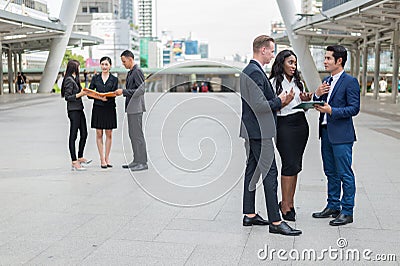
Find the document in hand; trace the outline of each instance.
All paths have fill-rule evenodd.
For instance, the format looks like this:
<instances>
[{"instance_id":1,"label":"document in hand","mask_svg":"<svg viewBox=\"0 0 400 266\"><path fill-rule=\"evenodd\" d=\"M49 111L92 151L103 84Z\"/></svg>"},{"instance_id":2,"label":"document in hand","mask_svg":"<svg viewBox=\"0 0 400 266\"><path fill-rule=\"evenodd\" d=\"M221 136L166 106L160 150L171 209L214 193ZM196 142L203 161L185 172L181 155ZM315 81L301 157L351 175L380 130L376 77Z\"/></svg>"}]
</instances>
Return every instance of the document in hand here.
<instances>
[{"instance_id":1,"label":"document in hand","mask_svg":"<svg viewBox=\"0 0 400 266\"><path fill-rule=\"evenodd\" d=\"M115 92L100 93L94 90L89 89L85 88L83 90L87 92L89 97L95 98L97 99L105 97L116 97L116 96Z\"/></svg>"},{"instance_id":2,"label":"document in hand","mask_svg":"<svg viewBox=\"0 0 400 266\"><path fill-rule=\"evenodd\" d=\"M299 104L292 108L295 109L302 109L307 110L315 107L313 106L316 105L322 105L320 106L324 105L324 102L322 101L309 101L307 102L303 102Z\"/></svg>"}]
</instances>

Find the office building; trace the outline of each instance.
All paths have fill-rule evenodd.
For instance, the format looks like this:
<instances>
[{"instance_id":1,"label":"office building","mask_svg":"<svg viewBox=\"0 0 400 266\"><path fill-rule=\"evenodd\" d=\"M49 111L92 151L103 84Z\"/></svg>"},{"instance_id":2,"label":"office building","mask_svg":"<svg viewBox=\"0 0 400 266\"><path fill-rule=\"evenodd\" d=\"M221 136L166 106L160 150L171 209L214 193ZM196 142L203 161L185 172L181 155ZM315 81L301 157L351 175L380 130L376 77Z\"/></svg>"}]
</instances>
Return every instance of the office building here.
<instances>
[{"instance_id":1,"label":"office building","mask_svg":"<svg viewBox=\"0 0 400 266\"><path fill-rule=\"evenodd\" d=\"M350 1L352 0L323 0L322 3L322 10L324 11L335 7Z\"/></svg>"},{"instance_id":2,"label":"office building","mask_svg":"<svg viewBox=\"0 0 400 266\"><path fill-rule=\"evenodd\" d=\"M103 56L108 56L112 59L114 67L123 67L119 59L121 52L128 49L134 53L136 62L139 63L139 40L137 30L132 23L134 19L133 4L132 0L118 1L120 0L81 0L78 10L77 16L74 24L73 31L98 37L104 40L103 44L93 47L89 47L87 51L79 51L79 49L75 49L74 52L82 55L87 58L96 65L96 62Z\"/></svg>"},{"instance_id":3,"label":"office building","mask_svg":"<svg viewBox=\"0 0 400 266\"><path fill-rule=\"evenodd\" d=\"M151 0L138 0L138 15L139 33L140 37L153 37L153 1Z\"/></svg>"},{"instance_id":4,"label":"office building","mask_svg":"<svg viewBox=\"0 0 400 266\"><path fill-rule=\"evenodd\" d=\"M130 24L135 24L134 7L134 5L133 0L120 0L120 18L128 20Z\"/></svg>"},{"instance_id":5,"label":"office building","mask_svg":"<svg viewBox=\"0 0 400 266\"><path fill-rule=\"evenodd\" d=\"M304 14L315 14L321 12L319 11L322 7L322 0L302 0L301 7L301 13Z\"/></svg>"},{"instance_id":6,"label":"office building","mask_svg":"<svg viewBox=\"0 0 400 266\"><path fill-rule=\"evenodd\" d=\"M103 13L111 14L111 19L119 19L119 0L81 0L79 6L78 10L73 29L74 32L77 32L89 34L91 33L91 23L94 14L105 14Z\"/></svg>"},{"instance_id":7,"label":"office building","mask_svg":"<svg viewBox=\"0 0 400 266\"><path fill-rule=\"evenodd\" d=\"M208 58L209 57L208 48L208 43L204 42L201 42L199 46L199 52L201 56L202 59Z\"/></svg>"}]
</instances>

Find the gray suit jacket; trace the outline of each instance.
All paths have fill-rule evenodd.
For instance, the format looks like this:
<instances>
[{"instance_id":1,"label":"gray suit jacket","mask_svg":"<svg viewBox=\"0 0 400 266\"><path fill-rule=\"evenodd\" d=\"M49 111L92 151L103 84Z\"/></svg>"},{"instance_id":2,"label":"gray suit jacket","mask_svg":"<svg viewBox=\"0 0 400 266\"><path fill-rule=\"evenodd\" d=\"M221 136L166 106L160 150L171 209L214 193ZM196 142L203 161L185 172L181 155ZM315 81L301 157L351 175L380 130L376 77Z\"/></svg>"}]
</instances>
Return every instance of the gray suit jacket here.
<instances>
[{"instance_id":1,"label":"gray suit jacket","mask_svg":"<svg viewBox=\"0 0 400 266\"><path fill-rule=\"evenodd\" d=\"M144 98L145 88L144 75L141 69L135 64L133 68L128 72L126 80L126 89L123 90L123 96L126 97L125 104L125 109L126 113L131 114L138 114L142 113L146 111L145 106L145 102Z\"/></svg>"},{"instance_id":2,"label":"gray suit jacket","mask_svg":"<svg viewBox=\"0 0 400 266\"><path fill-rule=\"evenodd\" d=\"M242 72L240 78L240 88L242 103L242 121L240 129L240 137L247 139L263 139L274 138L276 131L275 121L276 119L276 111L280 109L282 105L280 98L278 98L272 88L272 86L264 71L256 61L252 60L250 62Z\"/></svg>"}]
</instances>

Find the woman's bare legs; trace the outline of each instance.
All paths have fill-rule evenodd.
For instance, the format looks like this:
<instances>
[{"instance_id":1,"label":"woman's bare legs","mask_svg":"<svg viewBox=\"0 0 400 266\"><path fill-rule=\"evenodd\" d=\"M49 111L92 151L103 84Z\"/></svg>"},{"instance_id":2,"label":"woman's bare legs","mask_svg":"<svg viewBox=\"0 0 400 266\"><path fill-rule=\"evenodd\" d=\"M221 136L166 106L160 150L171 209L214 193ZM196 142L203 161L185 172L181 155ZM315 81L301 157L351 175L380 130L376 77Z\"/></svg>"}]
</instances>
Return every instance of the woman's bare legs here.
<instances>
[{"instance_id":1,"label":"woman's bare legs","mask_svg":"<svg viewBox=\"0 0 400 266\"><path fill-rule=\"evenodd\" d=\"M111 149L112 141L112 129L106 129L105 132L106 137L105 146L106 146L105 153L105 163L108 165L110 165L110 162L109 158Z\"/></svg>"},{"instance_id":2,"label":"woman's bare legs","mask_svg":"<svg viewBox=\"0 0 400 266\"><path fill-rule=\"evenodd\" d=\"M96 142L100 158L101 164L101 166L105 166L107 164L105 160L104 153L103 136L103 130L101 129L96 129Z\"/></svg>"},{"instance_id":3,"label":"woman's bare legs","mask_svg":"<svg viewBox=\"0 0 400 266\"><path fill-rule=\"evenodd\" d=\"M281 178L281 186L282 198L281 207L282 213L286 214L288 212L294 207L294 196L296 188L297 180L297 175L293 176L286 176L282 175Z\"/></svg>"}]
</instances>

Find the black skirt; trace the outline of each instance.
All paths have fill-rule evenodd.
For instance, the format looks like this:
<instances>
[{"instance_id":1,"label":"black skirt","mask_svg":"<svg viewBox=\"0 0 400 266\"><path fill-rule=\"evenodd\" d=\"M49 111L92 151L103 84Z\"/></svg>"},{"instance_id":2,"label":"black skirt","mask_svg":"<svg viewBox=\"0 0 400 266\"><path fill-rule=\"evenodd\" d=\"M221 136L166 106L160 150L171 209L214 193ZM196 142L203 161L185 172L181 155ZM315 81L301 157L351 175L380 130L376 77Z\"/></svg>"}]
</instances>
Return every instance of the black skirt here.
<instances>
[{"instance_id":1,"label":"black skirt","mask_svg":"<svg viewBox=\"0 0 400 266\"><path fill-rule=\"evenodd\" d=\"M309 127L304 112L298 112L285 116L277 116L277 132L276 145L282 161L281 175L289 176L293 176L298 174L302 169L302 159L305 148L308 140L309 132Z\"/></svg>"},{"instance_id":2,"label":"black skirt","mask_svg":"<svg viewBox=\"0 0 400 266\"><path fill-rule=\"evenodd\" d=\"M91 121L91 128L102 129L113 129L117 128L117 121L116 108L113 106L103 106L93 105Z\"/></svg>"}]
</instances>

